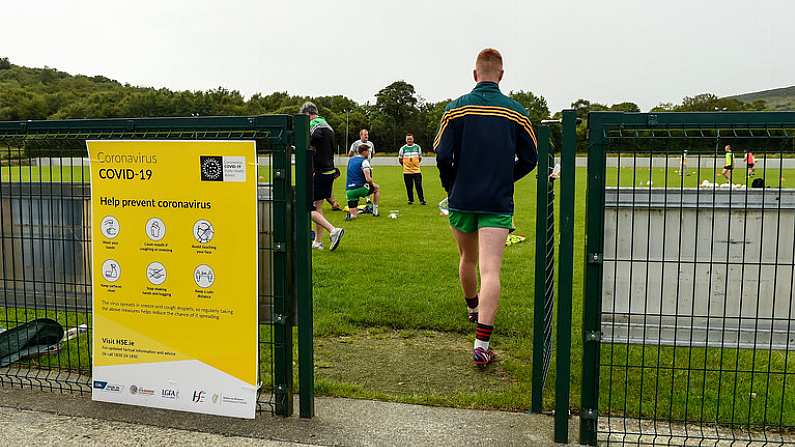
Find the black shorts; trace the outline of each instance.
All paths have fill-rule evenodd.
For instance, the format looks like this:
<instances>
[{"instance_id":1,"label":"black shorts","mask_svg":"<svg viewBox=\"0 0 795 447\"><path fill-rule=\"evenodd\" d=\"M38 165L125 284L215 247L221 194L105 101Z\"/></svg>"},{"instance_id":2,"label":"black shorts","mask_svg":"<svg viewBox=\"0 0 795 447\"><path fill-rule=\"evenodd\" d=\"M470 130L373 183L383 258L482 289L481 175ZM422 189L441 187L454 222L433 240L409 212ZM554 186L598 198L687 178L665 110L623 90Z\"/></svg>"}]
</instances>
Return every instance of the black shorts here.
<instances>
[{"instance_id":1,"label":"black shorts","mask_svg":"<svg viewBox=\"0 0 795 447\"><path fill-rule=\"evenodd\" d=\"M749 163L748 162L747 167L753 169L755 167L755 163Z\"/></svg>"},{"instance_id":2,"label":"black shorts","mask_svg":"<svg viewBox=\"0 0 795 447\"><path fill-rule=\"evenodd\" d=\"M724 170L727 170L732 171L734 167L733 165L725 165L724 168Z\"/></svg>"},{"instance_id":3,"label":"black shorts","mask_svg":"<svg viewBox=\"0 0 795 447\"><path fill-rule=\"evenodd\" d=\"M317 173L313 177L313 201L318 201L331 198L332 194L333 183L335 179L334 173L325 174Z\"/></svg>"}]
</instances>

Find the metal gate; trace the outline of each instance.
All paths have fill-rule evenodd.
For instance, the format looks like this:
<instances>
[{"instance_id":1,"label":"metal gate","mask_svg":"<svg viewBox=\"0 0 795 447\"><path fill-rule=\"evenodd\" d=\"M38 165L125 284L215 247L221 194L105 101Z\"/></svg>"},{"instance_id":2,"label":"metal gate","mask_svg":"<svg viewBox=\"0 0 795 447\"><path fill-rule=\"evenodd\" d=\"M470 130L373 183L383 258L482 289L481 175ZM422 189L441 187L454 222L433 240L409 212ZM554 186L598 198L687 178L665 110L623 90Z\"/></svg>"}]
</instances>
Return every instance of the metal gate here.
<instances>
[{"instance_id":1,"label":"metal gate","mask_svg":"<svg viewBox=\"0 0 795 447\"><path fill-rule=\"evenodd\" d=\"M549 371L555 358L555 381L554 398L555 420L554 438L556 442L568 443L570 372L574 233L574 220L576 129L577 118L574 110L564 110L560 119L543 121L538 127L538 165L537 170L534 326L531 412L540 413L544 410L544 399ZM558 134L560 162L556 167L553 132ZM555 197L555 185L559 185L560 202L556 206ZM553 327L556 327L555 346L553 350ZM557 320L555 324L555 301L557 295ZM556 229L556 216L560 220Z\"/></svg>"},{"instance_id":2,"label":"metal gate","mask_svg":"<svg viewBox=\"0 0 795 447\"><path fill-rule=\"evenodd\" d=\"M259 116L255 117L214 117L0 122L0 319L0 327L8 329L36 318L48 318L58 321L68 332L58 350L39 356L28 356L0 369L0 386L20 386L52 391L90 393L92 323L91 318L90 231L90 189L88 163L85 141L89 139L162 140L252 140L256 142L258 162L258 230L260 243L259 338L260 351L258 407L287 417L293 412L293 325L298 313L300 402L301 416L310 417L313 413L312 299L308 209L308 119L304 116ZM295 175L291 166L294 155L296 164Z\"/></svg>"},{"instance_id":3,"label":"metal gate","mask_svg":"<svg viewBox=\"0 0 795 447\"><path fill-rule=\"evenodd\" d=\"M795 345L795 298L795 113L782 112L648 113L597 112L589 114L582 383L580 436L583 444L714 445L795 445L795 356L789 356Z\"/></svg>"}]
</instances>

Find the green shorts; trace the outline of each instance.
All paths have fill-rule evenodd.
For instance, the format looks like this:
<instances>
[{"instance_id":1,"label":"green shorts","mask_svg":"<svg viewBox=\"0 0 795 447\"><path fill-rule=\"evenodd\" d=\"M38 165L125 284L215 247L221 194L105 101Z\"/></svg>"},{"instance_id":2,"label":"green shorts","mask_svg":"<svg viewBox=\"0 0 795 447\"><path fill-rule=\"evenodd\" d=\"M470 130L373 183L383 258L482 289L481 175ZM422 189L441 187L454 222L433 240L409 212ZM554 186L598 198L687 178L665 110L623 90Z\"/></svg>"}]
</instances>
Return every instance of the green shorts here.
<instances>
[{"instance_id":1,"label":"green shorts","mask_svg":"<svg viewBox=\"0 0 795 447\"><path fill-rule=\"evenodd\" d=\"M369 184L365 184L364 186L354 189L346 190L346 197L348 202L357 202L361 198L369 196L372 192Z\"/></svg>"},{"instance_id":2,"label":"green shorts","mask_svg":"<svg viewBox=\"0 0 795 447\"><path fill-rule=\"evenodd\" d=\"M502 228L514 231L513 222L513 216L509 214L477 213L470 213L450 210L449 217L450 225L455 229L464 233L470 233L475 232L481 228Z\"/></svg>"}]
</instances>

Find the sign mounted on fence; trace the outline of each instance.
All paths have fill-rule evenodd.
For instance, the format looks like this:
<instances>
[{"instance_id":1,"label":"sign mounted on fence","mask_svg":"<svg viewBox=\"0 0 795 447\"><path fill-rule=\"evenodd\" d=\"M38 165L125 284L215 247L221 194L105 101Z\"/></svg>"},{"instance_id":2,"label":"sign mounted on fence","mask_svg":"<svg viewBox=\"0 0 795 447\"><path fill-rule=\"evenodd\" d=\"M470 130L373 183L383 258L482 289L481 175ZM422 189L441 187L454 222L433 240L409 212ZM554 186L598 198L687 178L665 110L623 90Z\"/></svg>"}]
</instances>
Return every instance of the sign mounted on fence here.
<instances>
[{"instance_id":1,"label":"sign mounted on fence","mask_svg":"<svg viewBox=\"0 0 795 447\"><path fill-rule=\"evenodd\" d=\"M254 418L256 404L258 352L257 315L257 172L255 143L251 141L87 141L91 171L93 318L93 400L246 418Z\"/></svg>"}]
</instances>

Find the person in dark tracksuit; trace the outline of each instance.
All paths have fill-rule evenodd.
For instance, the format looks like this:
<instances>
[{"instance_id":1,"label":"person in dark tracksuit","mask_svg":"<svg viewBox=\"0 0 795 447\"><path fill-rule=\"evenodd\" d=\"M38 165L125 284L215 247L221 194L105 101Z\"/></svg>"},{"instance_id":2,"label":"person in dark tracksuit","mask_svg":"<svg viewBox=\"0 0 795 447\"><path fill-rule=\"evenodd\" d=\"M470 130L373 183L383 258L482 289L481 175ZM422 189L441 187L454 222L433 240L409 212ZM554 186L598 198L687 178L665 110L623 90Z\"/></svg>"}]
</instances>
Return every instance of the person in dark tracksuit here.
<instances>
[{"instance_id":1,"label":"person in dark tracksuit","mask_svg":"<svg viewBox=\"0 0 795 447\"><path fill-rule=\"evenodd\" d=\"M323 237L322 232L323 228L330 233L330 251L336 250L344 234L344 229L332 225L323 215L322 206L325 200L330 199L333 195L333 183L336 177L336 170L334 164L334 131L324 118L320 116L316 105L311 102L305 102L298 113L308 115L310 120L310 146L312 150L312 201L310 207L311 218L316 225L315 232L315 238L312 244L312 249L323 250Z\"/></svg>"},{"instance_id":2,"label":"person in dark tracksuit","mask_svg":"<svg viewBox=\"0 0 795 447\"><path fill-rule=\"evenodd\" d=\"M426 205L422 183L422 175L420 166L422 159L422 150L420 146L414 143L414 137L412 133L407 133L406 138L406 144L399 149L398 160L403 169L404 181L407 194L408 204L412 205L414 202L413 188L416 187L417 195L421 205Z\"/></svg>"},{"instance_id":3,"label":"person in dark tracksuit","mask_svg":"<svg viewBox=\"0 0 795 447\"><path fill-rule=\"evenodd\" d=\"M445 109L434 144L439 172L443 187L448 192L449 221L460 252L459 274L470 321L477 323L476 338L472 354L475 365L483 367L494 361L494 352L490 346L490 337L493 330L500 292L500 272L506 239L512 228L514 183L532 171L537 164L537 139L527 111L522 105L501 93L499 85L504 73L502 57L496 49L484 49L477 57L474 74L477 84L471 92L451 102ZM477 268L479 264L480 272L480 289L478 293Z\"/></svg>"}]
</instances>

